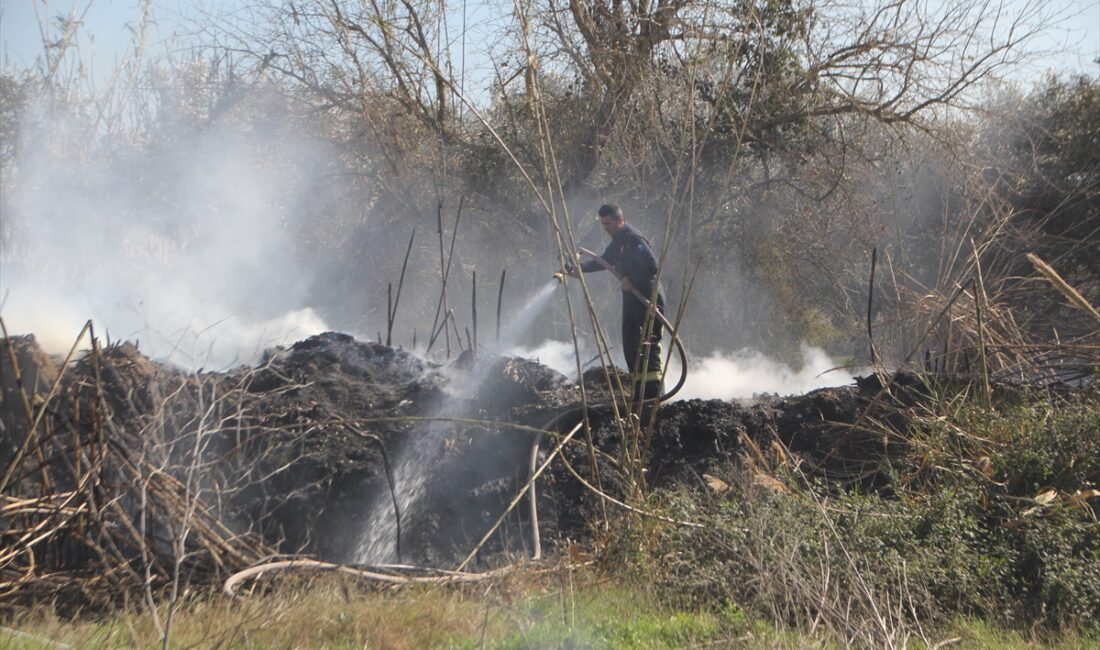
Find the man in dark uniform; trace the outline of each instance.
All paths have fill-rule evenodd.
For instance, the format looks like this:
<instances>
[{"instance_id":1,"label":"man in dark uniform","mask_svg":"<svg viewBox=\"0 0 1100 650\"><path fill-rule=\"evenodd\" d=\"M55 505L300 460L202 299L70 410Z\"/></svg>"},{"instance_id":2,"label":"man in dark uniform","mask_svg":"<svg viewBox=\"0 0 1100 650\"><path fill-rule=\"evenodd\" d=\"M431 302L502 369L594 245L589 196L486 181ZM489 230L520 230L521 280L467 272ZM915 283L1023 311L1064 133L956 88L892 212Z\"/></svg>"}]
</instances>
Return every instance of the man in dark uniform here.
<instances>
[{"instance_id":1,"label":"man in dark uniform","mask_svg":"<svg viewBox=\"0 0 1100 650\"><path fill-rule=\"evenodd\" d=\"M657 259L648 240L634 227L626 223L622 210L618 205L606 204L599 208L599 220L605 232L611 236L611 242L600 257L620 274L623 299L622 314L622 339L626 363L634 382L644 381L644 399L660 397L663 377L661 351L662 326L655 315L647 326L645 304L633 294L634 289L648 300L652 298L657 269ZM592 272L606 270L599 260L587 260L580 265L581 271ZM658 289L656 306L663 313L665 305L663 296ZM651 330L647 341L643 342L644 329ZM573 269L569 274L576 277L579 273Z\"/></svg>"}]
</instances>

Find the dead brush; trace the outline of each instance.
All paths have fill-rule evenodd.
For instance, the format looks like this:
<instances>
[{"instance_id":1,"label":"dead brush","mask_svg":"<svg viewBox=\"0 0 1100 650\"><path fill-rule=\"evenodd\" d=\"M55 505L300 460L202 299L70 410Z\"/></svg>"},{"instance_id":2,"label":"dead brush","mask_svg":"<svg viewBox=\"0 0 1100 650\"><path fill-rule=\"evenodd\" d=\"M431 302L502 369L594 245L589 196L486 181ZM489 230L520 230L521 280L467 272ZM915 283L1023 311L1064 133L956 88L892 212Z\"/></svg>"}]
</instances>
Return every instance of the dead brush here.
<instances>
[{"instance_id":1,"label":"dead brush","mask_svg":"<svg viewBox=\"0 0 1100 650\"><path fill-rule=\"evenodd\" d=\"M823 637L846 647L900 647L942 644L951 633L948 622L957 615L1002 616L1055 627L1091 608L1098 594L1089 559L1096 542L1089 542L1088 488L1096 479L1095 415L1087 398L1049 405L1041 390L1031 402L1019 389L1007 390L994 383L992 409L983 406L981 382L905 375L853 426L835 423L816 457L793 451L778 439L744 437L734 465L699 476L698 485L661 495L659 512L681 517L688 513L701 528L672 527L655 520L627 520L614 545L633 548L618 555L673 602L713 608L728 602L788 628ZM1033 545L1056 546L1038 570L1025 560ZM836 456L860 440L862 464L846 465ZM1043 586L1017 593L1018 580L1043 580Z\"/></svg>"},{"instance_id":2,"label":"dead brush","mask_svg":"<svg viewBox=\"0 0 1100 650\"><path fill-rule=\"evenodd\" d=\"M6 458L4 500L0 507L7 524L1 534L4 551L0 558L0 590L6 610L54 599L63 607L103 607L121 599L148 604L156 626L167 639L175 602L192 583L245 566L270 553L255 535L234 533L223 522L219 501L235 486L223 485L209 464L208 451L213 441L241 416L242 396L205 378L165 371L150 364L129 345L100 348L90 324L84 329L91 337L91 352L71 366L61 365L57 383L67 379L64 392L30 393L20 384L25 403L33 405L21 434L11 437L33 452ZM167 595L167 610L153 605Z\"/></svg>"},{"instance_id":3,"label":"dead brush","mask_svg":"<svg viewBox=\"0 0 1100 650\"><path fill-rule=\"evenodd\" d=\"M926 630L936 624L939 614L929 593L922 585L911 583L904 562L875 567L867 562L862 550L853 548L853 538L837 515L847 514L817 480L813 479L777 437L773 441L772 466L766 474L784 477L789 489L778 491L761 491L760 468L753 463L752 477L739 472L740 491L747 496L744 560L761 579L754 585L754 598L767 610L771 620L783 621L811 635L823 632L829 638L839 640L847 647L907 647L915 640L933 646ZM790 535L777 534L774 509L754 507L758 500L791 499L805 509L814 523L815 539L804 539L796 528ZM807 548L817 549L814 553L804 554Z\"/></svg>"},{"instance_id":4,"label":"dead brush","mask_svg":"<svg viewBox=\"0 0 1100 650\"><path fill-rule=\"evenodd\" d=\"M933 365L925 369L935 374L954 375L983 381L1009 381L1019 384L1043 385L1089 377L1100 365L1100 332L1083 332L1070 338L1051 338L1052 329L1045 335L1020 325L1017 303L1022 299L1007 291L990 294L984 291L984 283L970 287L949 309L943 323L936 327L933 348L942 347L942 352L932 354ZM931 312L945 304L947 299L943 294L927 293L919 295L910 292L913 317Z\"/></svg>"},{"instance_id":5,"label":"dead brush","mask_svg":"<svg viewBox=\"0 0 1100 650\"><path fill-rule=\"evenodd\" d=\"M878 540L860 537L876 526L889 527L905 520L900 512L869 507L861 514L851 500L830 495L819 482L776 453L765 468L752 453L722 473L727 490L713 490L713 476L705 489L665 496L664 513L690 509L704 526L693 529L637 521L624 527L614 546L633 545L636 554L621 557L664 599L679 606L727 609L731 606L772 622L779 629L793 629L809 637L845 647L903 648L917 643L932 647L943 635L936 629L945 619L941 608L901 556L875 546Z\"/></svg>"},{"instance_id":6,"label":"dead brush","mask_svg":"<svg viewBox=\"0 0 1100 650\"><path fill-rule=\"evenodd\" d=\"M988 403L990 381L1043 386L1089 382L1100 368L1100 314L1093 305L1100 291L1095 271L1080 262L1092 256L1095 240L1067 241L1044 232L1045 219L1029 220L1026 209L1016 205L996 187L1003 179L987 180L977 171L964 181L971 189L971 197L958 215L944 215L945 222L957 220L956 230L946 233L935 286L929 287L898 269L894 281L896 319L886 328L904 364L923 350L927 372L973 379L980 383ZM1061 273L1041 258L1040 252L1068 265ZM933 316L946 309L944 318Z\"/></svg>"}]
</instances>

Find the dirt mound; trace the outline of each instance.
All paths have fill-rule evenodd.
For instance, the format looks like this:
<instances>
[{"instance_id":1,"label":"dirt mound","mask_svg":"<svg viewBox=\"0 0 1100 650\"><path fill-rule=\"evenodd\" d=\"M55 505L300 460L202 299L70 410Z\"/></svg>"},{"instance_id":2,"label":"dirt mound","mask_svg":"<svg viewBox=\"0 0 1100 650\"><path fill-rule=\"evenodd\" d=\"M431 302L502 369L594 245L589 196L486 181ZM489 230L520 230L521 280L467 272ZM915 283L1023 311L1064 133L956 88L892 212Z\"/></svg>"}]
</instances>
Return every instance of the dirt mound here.
<instances>
[{"instance_id":1,"label":"dirt mound","mask_svg":"<svg viewBox=\"0 0 1100 650\"><path fill-rule=\"evenodd\" d=\"M116 588L135 589L151 573L156 584L165 584L180 548L185 549L189 580L211 582L270 553L305 553L339 562L362 559L365 536L398 497L402 560L447 567L463 557L492 525L528 479L532 449L542 428L566 431L581 420L580 388L556 372L529 360L469 354L446 366L425 361L407 352L329 332L266 354L261 364L224 373L186 373L151 361L128 343L90 353L68 369L42 423L44 436L37 461L13 468L12 496L40 504L67 493L72 514L29 508L10 520L4 544L15 543L18 531L53 527L39 544L18 550L5 572L9 585L20 569L40 577L107 566L95 579L113 581ZM698 482L718 464L733 462L774 466L780 463L839 475L882 452L882 441L853 436L850 425L882 388L872 382L752 405L693 400L661 405L649 448L648 485ZM599 502L566 468L559 462L539 481L539 524L545 540L583 537ZM634 430L615 420L602 370L585 374L601 486L619 498L627 491L613 462ZM489 563L532 550L531 520L526 506L511 513L481 555ZM29 340L12 342L27 365L48 381L52 367ZM588 449L579 435L563 456L580 476L593 476ZM3 435L6 446L23 439L23 430ZM554 438L545 437L541 453L544 458Z\"/></svg>"}]
</instances>

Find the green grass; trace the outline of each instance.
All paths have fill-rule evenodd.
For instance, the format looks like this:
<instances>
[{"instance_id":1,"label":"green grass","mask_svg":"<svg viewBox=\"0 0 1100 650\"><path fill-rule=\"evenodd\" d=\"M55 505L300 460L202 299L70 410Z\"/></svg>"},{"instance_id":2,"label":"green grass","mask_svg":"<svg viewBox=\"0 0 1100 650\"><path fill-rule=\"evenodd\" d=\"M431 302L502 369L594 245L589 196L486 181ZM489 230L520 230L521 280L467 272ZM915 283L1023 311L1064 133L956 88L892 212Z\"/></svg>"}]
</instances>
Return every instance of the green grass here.
<instances>
[{"instance_id":1,"label":"green grass","mask_svg":"<svg viewBox=\"0 0 1100 650\"><path fill-rule=\"evenodd\" d=\"M943 629L943 641L958 639L947 647L959 650L985 650L993 648L1001 650L1033 650L1037 648L1048 648L1056 650L1091 650L1100 646L1100 636L1095 632L1068 632L1055 635L1038 635L1032 636L1016 630L1008 630L977 619L959 619Z\"/></svg>"},{"instance_id":2,"label":"green grass","mask_svg":"<svg viewBox=\"0 0 1100 650\"><path fill-rule=\"evenodd\" d=\"M572 594L560 593L537 596L527 600L512 613L517 614L515 631L489 640L484 647L506 649L539 648L678 648L727 638L727 630L719 618L707 612L668 611L658 607L639 593L622 588L598 587ZM480 647L480 642L468 641L459 647L471 648Z\"/></svg>"},{"instance_id":3,"label":"green grass","mask_svg":"<svg viewBox=\"0 0 1100 650\"><path fill-rule=\"evenodd\" d=\"M731 604L721 608L676 609L661 605L644 585L631 586L567 572L563 574L520 575L507 583L462 589L435 587L382 591L327 577L310 581L285 580L269 593L231 602L216 594L189 600L178 611L169 645L173 648L415 648L515 650L533 648L650 649L702 647L735 648L842 648L825 636L776 630L775 626ZM135 612L106 619L82 618L72 621L59 620L44 609L6 621L4 625L41 638L42 642L14 636L0 629L0 648L22 650L55 648L51 641L78 648L105 649L160 646L150 616ZM929 636L936 642L956 639L949 648L1045 648L1072 650L1097 647L1100 636L1068 631L1048 638L1031 638L1019 631L1005 630L977 619L960 619ZM925 647L915 639L910 646Z\"/></svg>"},{"instance_id":4,"label":"green grass","mask_svg":"<svg viewBox=\"0 0 1100 650\"><path fill-rule=\"evenodd\" d=\"M189 599L176 611L170 647L275 648L649 648L679 648L734 639L754 629L758 633L770 629L761 623L705 611L681 611L666 609L642 591L596 579L593 575L566 573L565 577L541 578L520 575L506 583L461 589L442 587L381 590L329 577L304 581L285 579L268 593L233 602L215 594ZM44 608L6 621L4 625L38 637L82 648L107 649L158 646L159 638L150 615L134 612L106 619L84 618L62 621ZM0 648L50 648L49 643L17 638L0 630Z\"/></svg>"}]
</instances>

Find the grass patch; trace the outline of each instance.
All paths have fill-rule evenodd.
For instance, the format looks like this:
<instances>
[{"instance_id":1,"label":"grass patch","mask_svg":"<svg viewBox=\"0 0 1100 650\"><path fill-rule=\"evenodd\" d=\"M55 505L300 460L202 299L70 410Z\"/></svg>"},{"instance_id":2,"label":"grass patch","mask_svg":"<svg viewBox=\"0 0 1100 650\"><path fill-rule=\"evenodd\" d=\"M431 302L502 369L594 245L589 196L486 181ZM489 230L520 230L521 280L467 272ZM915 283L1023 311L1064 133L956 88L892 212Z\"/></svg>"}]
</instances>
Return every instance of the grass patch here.
<instances>
[{"instance_id":1,"label":"grass patch","mask_svg":"<svg viewBox=\"0 0 1100 650\"><path fill-rule=\"evenodd\" d=\"M632 587L588 573L564 570L559 574L520 574L504 582L476 587L424 587L382 590L329 576L305 580L281 579L267 593L232 602L215 594L191 598L182 603L174 618L170 647L273 648L517 648L677 648L736 640L778 638L764 622L750 620L732 607L723 612L664 608L640 587ZM60 620L44 607L9 621L5 625L42 639L83 648L106 649L156 646L161 642L150 615L131 611L106 619ZM0 632L0 646L15 648L48 648L52 645Z\"/></svg>"},{"instance_id":2,"label":"grass patch","mask_svg":"<svg viewBox=\"0 0 1100 650\"><path fill-rule=\"evenodd\" d=\"M269 593L234 602L216 593L193 597L183 602L174 616L170 637L172 647L275 648L360 648L365 647L406 648L445 647L452 638L473 634L478 612L476 603L451 590L410 589L403 593L381 592L326 578L306 581L283 580ZM9 623L11 627L75 647L105 649L159 646L161 637L148 613L127 612L108 618L61 621L45 610L28 613ZM24 647L41 647L24 641Z\"/></svg>"},{"instance_id":3,"label":"grass patch","mask_svg":"<svg viewBox=\"0 0 1100 650\"><path fill-rule=\"evenodd\" d=\"M1100 646L1100 633L1079 630L1065 631L1055 634L1030 633L995 625L979 619L957 619L943 629L944 640L958 639L948 647L960 650L985 650L993 647L1002 650L1033 650L1037 648L1049 648L1053 650L1090 650Z\"/></svg>"}]
</instances>

